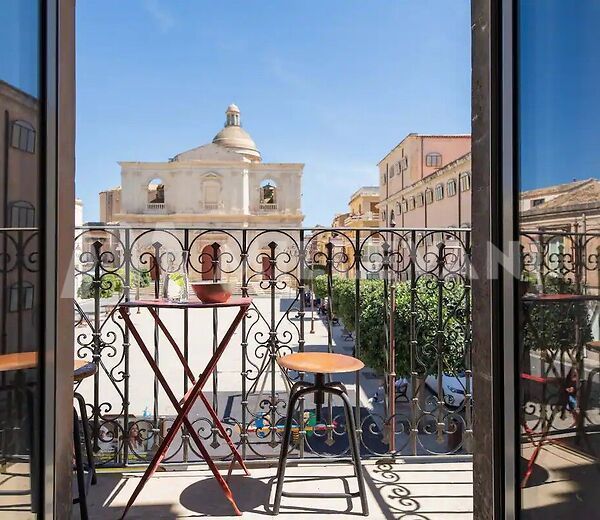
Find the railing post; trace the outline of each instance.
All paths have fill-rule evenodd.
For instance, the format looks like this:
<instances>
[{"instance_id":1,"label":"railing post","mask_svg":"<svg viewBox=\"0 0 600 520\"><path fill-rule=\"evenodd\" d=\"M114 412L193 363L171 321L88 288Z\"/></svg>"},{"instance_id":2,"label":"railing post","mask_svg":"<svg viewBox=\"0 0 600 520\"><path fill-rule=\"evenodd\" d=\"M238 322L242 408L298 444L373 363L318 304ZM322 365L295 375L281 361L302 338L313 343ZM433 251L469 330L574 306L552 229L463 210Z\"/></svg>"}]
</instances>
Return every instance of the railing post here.
<instances>
[{"instance_id":1,"label":"railing post","mask_svg":"<svg viewBox=\"0 0 600 520\"><path fill-rule=\"evenodd\" d=\"M269 347L271 383L271 392L269 409L270 417L270 432L271 440L270 444L274 449L277 445L276 427L277 400L275 388L276 382L276 373L277 367L276 360L278 353L278 344L276 328L277 323L275 314L276 312L275 300L276 294L276 278L277 260L276 253L277 243L272 241L268 244L269 250L269 265L270 311L269 334Z\"/></svg>"},{"instance_id":2,"label":"railing post","mask_svg":"<svg viewBox=\"0 0 600 520\"><path fill-rule=\"evenodd\" d=\"M241 393L242 397L241 404L241 421L240 430L241 452L242 458L246 459L247 454L248 440L247 426L248 418L247 414L248 410L248 394L247 385L248 371L247 367L248 345L248 340L247 315L244 315L241 325L241 347L242 351L241 370L242 384ZM248 260L247 241L247 229L242 229L242 235L241 258L241 291L243 297L248 297L247 264Z\"/></svg>"},{"instance_id":3,"label":"railing post","mask_svg":"<svg viewBox=\"0 0 600 520\"><path fill-rule=\"evenodd\" d=\"M300 229L299 233L298 248L299 252L298 261L300 280L299 290L300 308L299 316L300 316L299 339L298 352L304 352L305 348L305 328L304 324L305 312L305 267L306 263L305 252L305 242L304 229ZM305 401L302 396L299 405L299 457L304 459L304 446L306 434L304 415L304 409ZM304 381L304 373L299 373L300 381Z\"/></svg>"},{"instance_id":4,"label":"railing post","mask_svg":"<svg viewBox=\"0 0 600 520\"><path fill-rule=\"evenodd\" d=\"M96 371L94 375L94 387L93 420L94 436L93 434L94 443L93 448L95 452L99 451L98 436L99 438L100 414L99 398L100 392L99 381L100 381L101 335L100 329L101 325L100 310L100 301L102 281L101 267L102 259L101 249L103 244L97 240L92 245L94 252L94 276L92 282L94 302L93 343L93 351L92 360L96 365Z\"/></svg>"},{"instance_id":5,"label":"railing post","mask_svg":"<svg viewBox=\"0 0 600 520\"><path fill-rule=\"evenodd\" d=\"M355 298L355 329L354 333L355 341L353 353L353 357L361 358L360 339L360 327L361 305L360 289L362 253L361 248L361 238L360 229L357 229L355 233ZM360 397L360 381L361 383L360 371L357 371L355 377L355 421L357 437L359 442L359 446L363 442L362 435L361 408Z\"/></svg>"},{"instance_id":6,"label":"railing post","mask_svg":"<svg viewBox=\"0 0 600 520\"><path fill-rule=\"evenodd\" d=\"M215 241L212 245L211 266L213 282L219 281L221 274L221 268L220 263L221 259L220 244ZM213 307L212 314L212 334L213 343L212 347L213 356L218 347L218 328L219 322L217 309ZM219 411L218 400L218 371L214 369L212 376L212 406L217 415ZM213 423L211 428L212 438L211 447L216 448L220 446L218 429L216 427Z\"/></svg>"},{"instance_id":7,"label":"railing post","mask_svg":"<svg viewBox=\"0 0 600 520\"><path fill-rule=\"evenodd\" d=\"M189 310L186 306L183 311L183 353L186 364L189 362ZM189 234L189 229L185 228L184 232L183 243L184 251L188 251L188 255L182 254L182 261L188 262L189 267L183 266L181 267L188 273L191 265L191 256ZM189 434L185 425L182 425L182 442L183 458L184 462L189 462ZM188 377L184 369L183 374L183 383L184 395L187 394L189 383Z\"/></svg>"},{"instance_id":8,"label":"railing post","mask_svg":"<svg viewBox=\"0 0 600 520\"><path fill-rule=\"evenodd\" d=\"M387 238L389 232L386 232L386 238L382 246L382 264L383 286L383 321L385 344L383 349L385 361L385 367L383 381L383 389L384 409L389 412L391 406L390 401L389 375L391 342L390 327L391 318L390 309L390 285L389 281L390 271L390 255L391 245ZM386 421L390 418L386 418L383 422L387 422L383 426L389 440L391 431L390 424Z\"/></svg>"},{"instance_id":9,"label":"railing post","mask_svg":"<svg viewBox=\"0 0 600 520\"><path fill-rule=\"evenodd\" d=\"M395 314L396 310L395 299L395 285L392 283L390 287L390 295L389 308L390 312L389 323L389 358L388 363L389 379L388 383L389 399L388 417L389 425L389 452L395 453L395 382L396 378L395 363Z\"/></svg>"},{"instance_id":10,"label":"railing post","mask_svg":"<svg viewBox=\"0 0 600 520\"><path fill-rule=\"evenodd\" d=\"M445 243L441 241L438 245L437 258L436 260L437 266L437 285L436 340L436 347L437 357L436 361L437 375L437 418L436 425L438 442L443 442L444 426L444 405L443 374L444 374L443 365L444 356L446 355L445 349L446 343L444 340L443 299L444 283L444 257Z\"/></svg>"},{"instance_id":11,"label":"railing post","mask_svg":"<svg viewBox=\"0 0 600 520\"><path fill-rule=\"evenodd\" d=\"M153 380L153 426L152 430L153 436L153 448L157 448L159 444L160 429L159 406L159 382L155 374ZM152 258L153 267L155 274L155 298L158 299L160 295L161 261L161 255L160 251L162 247L161 243L157 241L152 244L154 250ZM157 366L159 365L159 327L156 322L154 325L154 360ZM160 310L156 309L157 315Z\"/></svg>"},{"instance_id":12,"label":"railing post","mask_svg":"<svg viewBox=\"0 0 600 520\"><path fill-rule=\"evenodd\" d=\"M472 438L473 434L472 425L472 364L471 357L472 353L471 344L471 314L472 310L471 299L471 231L465 231L465 248L466 266L464 288L465 286L465 322L464 324L465 330L465 417L466 427L463 442L464 449L468 453L472 453Z\"/></svg>"},{"instance_id":13,"label":"railing post","mask_svg":"<svg viewBox=\"0 0 600 520\"><path fill-rule=\"evenodd\" d=\"M326 246L326 259L327 281L327 292L328 296L327 301L327 344L329 353L333 353L333 333L332 326L333 312L332 308L333 304L333 265L334 261L333 252L333 244L330 238ZM330 446L334 444L333 433L332 401L331 394L327 393L327 404L329 416L329 421L326 426L327 432L327 438L325 443ZM327 374L327 382L331 382L331 376Z\"/></svg>"},{"instance_id":14,"label":"railing post","mask_svg":"<svg viewBox=\"0 0 600 520\"><path fill-rule=\"evenodd\" d=\"M123 444L123 466L128 466L129 450L129 434L128 425L130 398L129 390L130 366L130 357L129 359L130 350L129 329L124 326L124 340L123 344L124 354L124 371L123 378L124 382L123 407L124 414L123 423L123 429L125 440ZM131 256L130 229L126 228L124 234L124 270L125 268L124 301L130 301L131 273ZM138 272L138 287L140 278Z\"/></svg>"},{"instance_id":15,"label":"railing post","mask_svg":"<svg viewBox=\"0 0 600 520\"><path fill-rule=\"evenodd\" d=\"M416 262L416 233L414 230L410 232L410 270L410 323L409 327L410 349L411 383L411 440L412 454L417 456L418 417L418 391L422 391L418 383L418 373L416 369L417 350L416 317L417 319L416 304L417 297Z\"/></svg>"}]
</instances>

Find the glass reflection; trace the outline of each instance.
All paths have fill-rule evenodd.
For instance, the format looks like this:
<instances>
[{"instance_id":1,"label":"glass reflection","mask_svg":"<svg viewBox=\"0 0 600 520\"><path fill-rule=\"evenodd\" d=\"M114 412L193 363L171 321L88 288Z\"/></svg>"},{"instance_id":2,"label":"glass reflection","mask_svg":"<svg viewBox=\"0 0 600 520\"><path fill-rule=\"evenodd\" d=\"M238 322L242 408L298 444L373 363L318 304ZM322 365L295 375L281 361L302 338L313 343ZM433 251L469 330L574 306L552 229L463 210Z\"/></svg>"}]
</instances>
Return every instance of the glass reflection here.
<instances>
[{"instance_id":1,"label":"glass reflection","mask_svg":"<svg viewBox=\"0 0 600 520\"><path fill-rule=\"evenodd\" d=\"M40 453L39 448L38 350L40 346L40 292L38 234L40 199L40 110L39 87L40 9L38 0L7 0L0 3L0 168L0 518L32 518L38 510Z\"/></svg>"},{"instance_id":2,"label":"glass reflection","mask_svg":"<svg viewBox=\"0 0 600 520\"><path fill-rule=\"evenodd\" d=\"M596 34L600 16L600 3L594 0L520 0L518 12L519 108L519 153L521 182L520 219L522 258L519 341L520 457L521 518L599 517L600 497L596 487L600 477L598 461L600 450L600 191L600 159L596 152L600 129L600 120L597 113L600 106L600 40Z\"/></svg>"}]
</instances>

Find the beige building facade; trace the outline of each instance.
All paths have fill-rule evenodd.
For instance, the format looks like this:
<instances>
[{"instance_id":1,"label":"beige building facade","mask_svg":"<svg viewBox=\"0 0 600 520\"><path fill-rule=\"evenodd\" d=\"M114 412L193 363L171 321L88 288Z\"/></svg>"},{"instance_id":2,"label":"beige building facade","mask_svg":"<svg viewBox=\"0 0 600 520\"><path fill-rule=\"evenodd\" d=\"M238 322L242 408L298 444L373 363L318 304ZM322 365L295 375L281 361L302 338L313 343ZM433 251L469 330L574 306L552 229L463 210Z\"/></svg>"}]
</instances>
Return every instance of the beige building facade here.
<instances>
[{"instance_id":1,"label":"beige building facade","mask_svg":"<svg viewBox=\"0 0 600 520\"><path fill-rule=\"evenodd\" d=\"M523 271L530 277L537 277L541 286L543 276L552 276L565 279L589 293L600 294L600 282L598 258L600 258L600 181L594 178L570 182L522 192L520 196L521 245L523 256Z\"/></svg>"},{"instance_id":2,"label":"beige building facade","mask_svg":"<svg viewBox=\"0 0 600 520\"><path fill-rule=\"evenodd\" d=\"M379 186L363 186L352 194L349 201L349 211L335 215L331 224L331 228L347 228L339 231L326 231L318 233L316 241L318 253L316 262L325 265L327 254L326 245L331 241L334 266L334 274L346 277L354 277L356 273L355 256L357 229L366 229L361 235L361 255L365 258L370 258L376 252L380 250L381 239L378 233L370 234L368 229L379 228L379 214L378 210L379 198Z\"/></svg>"},{"instance_id":3,"label":"beige building facade","mask_svg":"<svg viewBox=\"0 0 600 520\"><path fill-rule=\"evenodd\" d=\"M300 227L304 218L301 207L301 184L304 164L295 163L264 163L256 145L248 133L242 127L238 106L230 105L227 110L225 127L214 137L212 142L178 154L166 162L121 162L121 187L99 193L102 221L130 225L179 225L217 227Z\"/></svg>"},{"instance_id":4,"label":"beige building facade","mask_svg":"<svg viewBox=\"0 0 600 520\"><path fill-rule=\"evenodd\" d=\"M255 142L242 126L239 107L232 104L227 108L225 124L210 143L182 152L165 162L121 162L121 186L100 193L101 218L104 222L124 227L149 228L156 231L141 233L141 239L132 239L135 249L133 254L137 259L157 241L169 249L180 247L168 234L158 230L173 227L191 228L192 262L196 262L194 275L207 279L215 277L230 278L225 269L212 270L210 258L216 256L223 261L232 258L240 258L243 228L249 248L250 269L255 273L256 282L267 276L268 266L269 242L277 242L277 253L294 250L294 243L284 234L275 232L282 229L301 227L304 217L301 206L303 163L264 163ZM273 233L260 233L260 229L272 229ZM231 276L236 279L239 273Z\"/></svg>"},{"instance_id":5,"label":"beige building facade","mask_svg":"<svg viewBox=\"0 0 600 520\"><path fill-rule=\"evenodd\" d=\"M39 233L34 229L39 226L40 212L40 104L37 98L12 85L0 80L0 112L2 119L0 126L0 188L4 211L0 212L0 234L0 354L37 350L39 346L38 329L41 317L39 304L42 295L39 271Z\"/></svg>"},{"instance_id":6,"label":"beige building facade","mask_svg":"<svg viewBox=\"0 0 600 520\"><path fill-rule=\"evenodd\" d=\"M431 193L440 184L449 181L451 175L456 175L456 183L460 182L458 177L462 172L470 178L470 167L471 135L428 135L412 133L408 135L379 162L380 220L382 227L431 227L441 225L448 227L452 225L457 227L470 222L470 193L468 209L465 205L467 200L462 196L450 201L460 191L457 184L455 193L451 183L449 198L446 186L443 192L438 190L437 197ZM434 178L433 175L451 164L463 170L459 171L445 171L444 178ZM463 191L470 191L470 181L467 189Z\"/></svg>"},{"instance_id":7,"label":"beige building facade","mask_svg":"<svg viewBox=\"0 0 600 520\"><path fill-rule=\"evenodd\" d=\"M397 196L388 202L386 219L390 227L413 228L429 228L470 227L471 223L471 153L469 152L462 156L400 191Z\"/></svg>"}]
</instances>

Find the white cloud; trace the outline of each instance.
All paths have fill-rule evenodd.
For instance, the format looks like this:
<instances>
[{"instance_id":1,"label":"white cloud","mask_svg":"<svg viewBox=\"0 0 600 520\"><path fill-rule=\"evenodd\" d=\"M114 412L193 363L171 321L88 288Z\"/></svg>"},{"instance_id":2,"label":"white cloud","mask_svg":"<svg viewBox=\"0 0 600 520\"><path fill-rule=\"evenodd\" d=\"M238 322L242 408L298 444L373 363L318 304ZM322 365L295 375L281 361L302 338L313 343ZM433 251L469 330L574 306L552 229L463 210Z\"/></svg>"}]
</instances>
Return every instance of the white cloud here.
<instances>
[{"instance_id":1,"label":"white cloud","mask_svg":"<svg viewBox=\"0 0 600 520\"><path fill-rule=\"evenodd\" d=\"M167 11L159 0L143 0L143 5L145 9L158 25L159 29L162 33L167 33L173 28L175 21L172 15Z\"/></svg>"}]
</instances>

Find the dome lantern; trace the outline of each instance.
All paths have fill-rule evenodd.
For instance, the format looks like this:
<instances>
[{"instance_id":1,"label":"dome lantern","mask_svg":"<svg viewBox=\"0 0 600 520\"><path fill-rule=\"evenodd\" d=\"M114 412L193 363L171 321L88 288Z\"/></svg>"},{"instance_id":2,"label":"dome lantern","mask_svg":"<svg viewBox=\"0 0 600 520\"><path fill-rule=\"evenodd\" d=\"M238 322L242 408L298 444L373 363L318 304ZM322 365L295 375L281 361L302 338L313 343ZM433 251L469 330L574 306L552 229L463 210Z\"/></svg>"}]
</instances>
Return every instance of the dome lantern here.
<instances>
[{"instance_id":1,"label":"dome lantern","mask_svg":"<svg viewBox=\"0 0 600 520\"><path fill-rule=\"evenodd\" d=\"M232 126L241 126L240 116L240 112L238 107L234 104L230 104L226 111L226 120L225 127Z\"/></svg>"},{"instance_id":2,"label":"dome lantern","mask_svg":"<svg viewBox=\"0 0 600 520\"><path fill-rule=\"evenodd\" d=\"M253 162L261 161L261 155L251 137L241 126L240 109L234 104L230 104L226 111L226 121L224 127L214 138L212 142L236 152L242 155L247 159Z\"/></svg>"}]
</instances>

